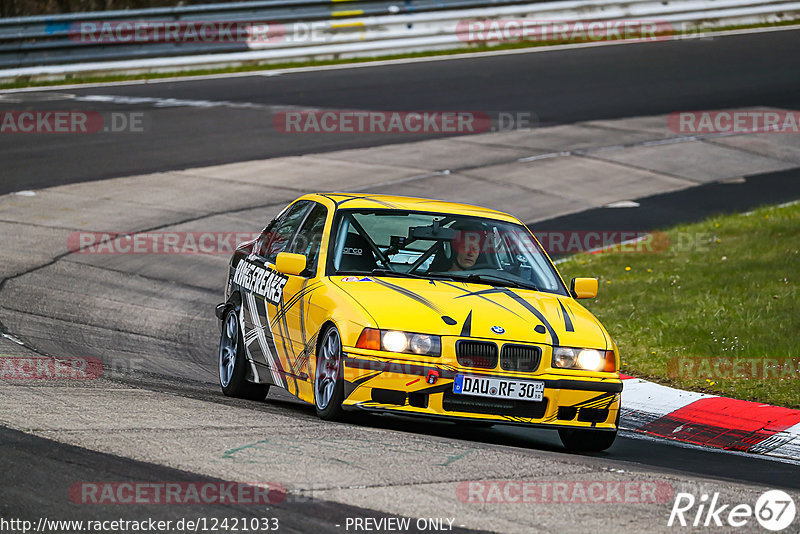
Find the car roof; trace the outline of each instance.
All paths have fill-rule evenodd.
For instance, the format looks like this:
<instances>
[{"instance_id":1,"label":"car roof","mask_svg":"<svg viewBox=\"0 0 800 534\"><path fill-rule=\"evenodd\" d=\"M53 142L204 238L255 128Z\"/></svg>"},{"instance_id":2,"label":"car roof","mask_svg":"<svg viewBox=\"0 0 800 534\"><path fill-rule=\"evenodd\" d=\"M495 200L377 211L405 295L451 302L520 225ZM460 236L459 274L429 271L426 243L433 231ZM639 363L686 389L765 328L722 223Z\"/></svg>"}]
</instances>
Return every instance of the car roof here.
<instances>
[{"instance_id":1,"label":"car roof","mask_svg":"<svg viewBox=\"0 0 800 534\"><path fill-rule=\"evenodd\" d=\"M396 209L413 211L436 212L477 216L517 223L520 221L511 215L497 210L466 204L430 199L390 195L380 194L332 192L334 193L313 193L300 198L311 200L319 200L314 197L324 197L335 203L337 208L354 209L384 209L391 210Z\"/></svg>"}]
</instances>

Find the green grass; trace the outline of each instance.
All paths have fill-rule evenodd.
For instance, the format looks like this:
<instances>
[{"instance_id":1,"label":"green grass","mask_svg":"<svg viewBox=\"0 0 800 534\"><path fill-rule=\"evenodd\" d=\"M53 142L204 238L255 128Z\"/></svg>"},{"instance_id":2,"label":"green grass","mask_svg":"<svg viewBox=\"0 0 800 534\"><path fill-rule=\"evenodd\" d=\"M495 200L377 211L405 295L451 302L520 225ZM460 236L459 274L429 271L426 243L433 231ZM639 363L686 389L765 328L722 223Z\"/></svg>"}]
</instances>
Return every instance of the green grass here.
<instances>
[{"instance_id":1,"label":"green grass","mask_svg":"<svg viewBox=\"0 0 800 534\"><path fill-rule=\"evenodd\" d=\"M787 206L761 208L747 215L716 216L699 223L677 226L663 231L669 236L670 244L663 252L578 254L559 264L559 270L566 279L583 276L600 278L600 287L597 299L582 301L601 321L618 344L624 373L682 388L800 409L800 370L794 373L795 378L691 378L668 371L669 360L679 357L705 358L800 358L800 290L800 203Z\"/></svg>"},{"instance_id":2,"label":"green grass","mask_svg":"<svg viewBox=\"0 0 800 534\"><path fill-rule=\"evenodd\" d=\"M332 60L278 63L268 64L251 64L234 67L188 70L170 72L110 75L87 77L68 75L58 80L40 81L23 78L11 83L0 83L0 90L30 87L44 87L68 84L101 83L124 81L145 80L178 77L186 77L232 73L255 72L280 69L363 63L399 59L454 55L469 53L572 44L581 44L581 41L519 41L494 45L478 44L462 48L390 55L367 58L337 59ZM759 28L790 26L798 25L799 20L783 20L785 21L744 25L733 25L699 30L700 33ZM689 39L695 32L676 32L675 36L685 35Z\"/></svg>"}]
</instances>

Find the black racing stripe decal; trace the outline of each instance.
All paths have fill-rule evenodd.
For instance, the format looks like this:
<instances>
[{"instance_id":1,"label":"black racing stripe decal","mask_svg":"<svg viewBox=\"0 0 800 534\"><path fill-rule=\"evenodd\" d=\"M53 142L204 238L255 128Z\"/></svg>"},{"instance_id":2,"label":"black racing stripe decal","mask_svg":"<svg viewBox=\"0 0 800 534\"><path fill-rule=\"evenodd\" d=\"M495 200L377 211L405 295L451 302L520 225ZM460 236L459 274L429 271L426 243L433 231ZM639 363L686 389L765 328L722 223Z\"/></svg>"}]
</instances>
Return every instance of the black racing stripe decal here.
<instances>
[{"instance_id":1,"label":"black racing stripe decal","mask_svg":"<svg viewBox=\"0 0 800 534\"><path fill-rule=\"evenodd\" d=\"M503 291L499 291L495 288L483 290L475 292L471 291L468 289L449 282L441 282L444 284L464 292L466 294L455 297L455 299L470 296L476 296L507 311L520 318L524 319L523 317L512 310L484 296L487 293L497 293Z\"/></svg>"},{"instance_id":2,"label":"black racing stripe decal","mask_svg":"<svg viewBox=\"0 0 800 534\"><path fill-rule=\"evenodd\" d=\"M289 349L291 349L291 343L289 343L289 348L288 350L286 340L288 336L288 328L285 317L285 313L282 313L283 302L281 301L276 307L276 316L281 316L282 320L277 320L278 332L283 350L283 356L288 366L294 358L294 354L290 356ZM289 391L289 379L292 375L291 369L287 370L283 368L283 363L280 357L276 351L275 365L279 368L279 372L283 377L284 384L283 387ZM297 389L296 379L294 384Z\"/></svg>"},{"instance_id":3,"label":"black racing stripe decal","mask_svg":"<svg viewBox=\"0 0 800 534\"><path fill-rule=\"evenodd\" d=\"M621 381L611 382L594 382L582 380L560 379L544 380L546 388L581 391L592 391L612 393L620 393L623 389L623 385Z\"/></svg>"},{"instance_id":4,"label":"black racing stripe decal","mask_svg":"<svg viewBox=\"0 0 800 534\"><path fill-rule=\"evenodd\" d=\"M379 370L371 374L363 376L359 378L352 382L349 381L345 381L344 386L344 396L346 400L350 395L359 387L368 381L382 374L382 371Z\"/></svg>"},{"instance_id":5,"label":"black racing stripe decal","mask_svg":"<svg viewBox=\"0 0 800 534\"><path fill-rule=\"evenodd\" d=\"M347 356L344 361L346 366L350 368L371 370L389 373L402 374L427 377L429 370L435 370L439 372L439 378L443 380L454 380L457 372L465 374L479 374L483 376L497 376L490 373L476 373L464 372L452 367L441 367L427 366L423 364L410 364L399 361L387 361L365 360ZM543 379L545 388L550 389L603 392L609 394L621 393L623 386L621 382L597 382L581 380L561 379ZM599 401L601 395L585 402ZM452 388L452 384L446 384L444 388ZM443 386L434 386L428 389L438 388ZM423 393L430 391L424 390L419 390Z\"/></svg>"},{"instance_id":6,"label":"black racing stripe decal","mask_svg":"<svg viewBox=\"0 0 800 534\"><path fill-rule=\"evenodd\" d=\"M286 315L287 309L282 301L280 313L284 331L286 332L286 336L283 337L283 344L286 355L286 360L288 367L288 372L291 373L291 377L294 385L294 392L295 396L299 396L299 388L296 375L298 374L293 364L297 360L298 356L295 352L295 348L289 336L289 332L290 332ZM288 378L285 378L288 386ZM288 351L287 348L287 338L288 340Z\"/></svg>"},{"instance_id":7,"label":"black racing stripe decal","mask_svg":"<svg viewBox=\"0 0 800 534\"><path fill-rule=\"evenodd\" d=\"M429 395L432 394L443 393L447 391L452 391L453 387L452 383L448 383L446 384L436 385L423 389L412 392L418 394L425 394Z\"/></svg>"},{"instance_id":8,"label":"black racing stripe decal","mask_svg":"<svg viewBox=\"0 0 800 534\"><path fill-rule=\"evenodd\" d=\"M248 359L253 362L258 366L269 367L258 336L257 318L254 316L257 312L252 308L258 305L253 300L251 307L251 301L247 299L242 302L241 312L242 338ZM258 377L260 382L271 384L276 383L270 371L263 378L259 372Z\"/></svg>"},{"instance_id":9,"label":"black racing stripe decal","mask_svg":"<svg viewBox=\"0 0 800 534\"><path fill-rule=\"evenodd\" d=\"M563 303L558 299L562 314L564 318L565 330L569 332L574 332L574 329L572 321L568 312L565 308Z\"/></svg>"},{"instance_id":10,"label":"black racing stripe decal","mask_svg":"<svg viewBox=\"0 0 800 534\"><path fill-rule=\"evenodd\" d=\"M506 416L508 420L516 422L524 423L529 421L533 419L528 417L510 416Z\"/></svg>"},{"instance_id":11,"label":"black racing stripe decal","mask_svg":"<svg viewBox=\"0 0 800 534\"><path fill-rule=\"evenodd\" d=\"M475 291L469 291L465 294L454 298L461 298L469 296L477 296L481 295L499 293L503 293L502 289L496 288L488 288L483 290Z\"/></svg>"},{"instance_id":12,"label":"black racing stripe decal","mask_svg":"<svg viewBox=\"0 0 800 534\"><path fill-rule=\"evenodd\" d=\"M315 353L318 334L314 334L311 338L304 343L304 348L298 356L294 363L294 368L297 372L300 379L308 380L310 377L309 359L311 355Z\"/></svg>"},{"instance_id":13,"label":"black racing stripe decal","mask_svg":"<svg viewBox=\"0 0 800 534\"><path fill-rule=\"evenodd\" d=\"M392 362L369 360L365 360L349 357L345 359L345 365L350 368L373 370L389 373L410 375L427 377L428 372L432 370L438 371L441 379L453 379L455 375L455 369L445 369L433 366L427 366L423 364L411 364L398 361Z\"/></svg>"},{"instance_id":14,"label":"black racing stripe decal","mask_svg":"<svg viewBox=\"0 0 800 534\"><path fill-rule=\"evenodd\" d=\"M300 320L301 340L304 347L304 351L306 350L307 346L306 330L305 325L306 320L305 313L305 300L302 298L299 299L300 307ZM301 293L306 290L308 282L306 278L303 282Z\"/></svg>"},{"instance_id":15,"label":"black racing stripe decal","mask_svg":"<svg viewBox=\"0 0 800 534\"><path fill-rule=\"evenodd\" d=\"M505 293L537 317L545 327L550 334L552 339L552 345L556 346L559 345L559 339L556 332L545 316L522 297L507 288L503 288L503 292Z\"/></svg>"},{"instance_id":16,"label":"black racing stripe decal","mask_svg":"<svg viewBox=\"0 0 800 534\"><path fill-rule=\"evenodd\" d=\"M268 303L263 297L250 293L256 305L256 311L259 315L260 328L264 334L268 349L272 357L270 360L274 363L274 369L278 374L275 378L279 387L285 388L285 383L282 383L279 379L284 373L277 347L274 338L273 332L269 326L271 323L268 308ZM259 306L263 306L263 314L262 316ZM263 317L263 322L261 319Z\"/></svg>"},{"instance_id":17,"label":"black racing stripe decal","mask_svg":"<svg viewBox=\"0 0 800 534\"><path fill-rule=\"evenodd\" d=\"M607 392L585 401L583 401L571 406L577 408L608 408L616 399L618 394L616 393Z\"/></svg>"},{"instance_id":18,"label":"black racing stripe decal","mask_svg":"<svg viewBox=\"0 0 800 534\"><path fill-rule=\"evenodd\" d=\"M471 310L466 318L460 334L461 337L471 337L471 328L472 310Z\"/></svg>"},{"instance_id":19,"label":"black racing stripe decal","mask_svg":"<svg viewBox=\"0 0 800 534\"><path fill-rule=\"evenodd\" d=\"M310 286L306 286L308 280L304 280L301 290L296 293L289 301L284 303L286 310L290 309L308 293L319 287L322 284L320 283Z\"/></svg>"},{"instance_id":20,"label":"black racing stripe decal","mask_svg":"<svg viewBox=\"0 0 800 534\"><path fill-rule=\"evenodd\" d=\"M377 199L370 195L349 195L339 194L339 196L343 196L347 197L346 200L336 202L338 208L339 207L348 202L354 200L365 200L370 201L385 207L393 208L397 208L398 206L392 203Z\"/></svg>"},{"instance_id":21,"label":"black racing stripe decal","mask_svg":"<svg viewBox=\"0 0 800 534\"><path fill-rule=\"evenodd\" d=\"M304 297L322 286L321 282L316 283L316 284L306 287L297 293L286 303L281 308L272 321L273 326L277 321L282 320L285 313Z\"/></svg>"},{"instance_id":22,"label":"black racing stripe decal","mask_svg":"<svg viewBox=\"0 0 800 534\"><path fill-rule=\"evenodd\" d=\"M445 323L450 325L455 324L455 321L444 313L437 305L428 299L407 289L389 282L375 278L373 278L373 281L383 286L391 289L397 292L422 304L437 313Z\"/></svg>"}]
</instances>

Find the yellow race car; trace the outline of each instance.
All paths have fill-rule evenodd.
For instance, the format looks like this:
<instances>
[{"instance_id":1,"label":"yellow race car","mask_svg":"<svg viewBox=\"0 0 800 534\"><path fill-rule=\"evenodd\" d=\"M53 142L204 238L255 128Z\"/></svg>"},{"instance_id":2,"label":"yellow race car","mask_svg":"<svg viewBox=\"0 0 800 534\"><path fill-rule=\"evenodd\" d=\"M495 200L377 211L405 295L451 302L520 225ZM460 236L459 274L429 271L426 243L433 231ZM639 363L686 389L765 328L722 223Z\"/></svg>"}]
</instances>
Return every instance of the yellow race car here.
<instances>
[{"instance_id":1,"label":"yellow race car","mask_svg":"<svg viewBox=\"0 0 800 534\"><path fill-rule=\"evenodd\" d=\"M314 406L321 419L336 420L352 409L430 417L489 425L498 423L557 428L563 443L570 450L604 450L614 442L618 426L621 389L618 348L598 320L575 300L596 296L597 279L575 278L568 288L533 234L514 216L490 209L433 200L369 194L326 193L305 195L289 205L252 241L239 245L232 257L223 302L215 309L221 324L218 377L225 395L262 400L274 384Z\"/></svg>"}]
</instances>

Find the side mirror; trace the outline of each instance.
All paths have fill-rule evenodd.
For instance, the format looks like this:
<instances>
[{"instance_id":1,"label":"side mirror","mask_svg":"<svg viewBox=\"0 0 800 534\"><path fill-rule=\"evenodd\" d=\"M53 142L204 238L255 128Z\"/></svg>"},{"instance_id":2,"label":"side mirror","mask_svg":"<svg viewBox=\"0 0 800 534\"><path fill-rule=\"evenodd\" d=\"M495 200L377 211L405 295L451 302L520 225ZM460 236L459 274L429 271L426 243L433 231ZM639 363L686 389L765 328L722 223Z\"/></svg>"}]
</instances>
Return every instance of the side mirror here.
<instances>
[{"instance_id":1,"label":"side mirror","mask_svg":"<svg viewBox=\"0 0 800 534\"><path fill-rule=\"evenodd\" d=\"M304 255L291 253L281 252L276 257L275 267L278 272L289 275L300 275L306 268L306 258Z\"/></svg>"},{"instance_id":2,"label":"side mirror","mask_svg":"<svg viewBox=\"0 0 800 534\"><path fill-rule=\"evenodd\" d=\"M597 296L598 288L598 279L594 278L573 278L571 283L570 290L571 293L574 298L579 299L593 298Z\"/></svg>"}]
</instances>

